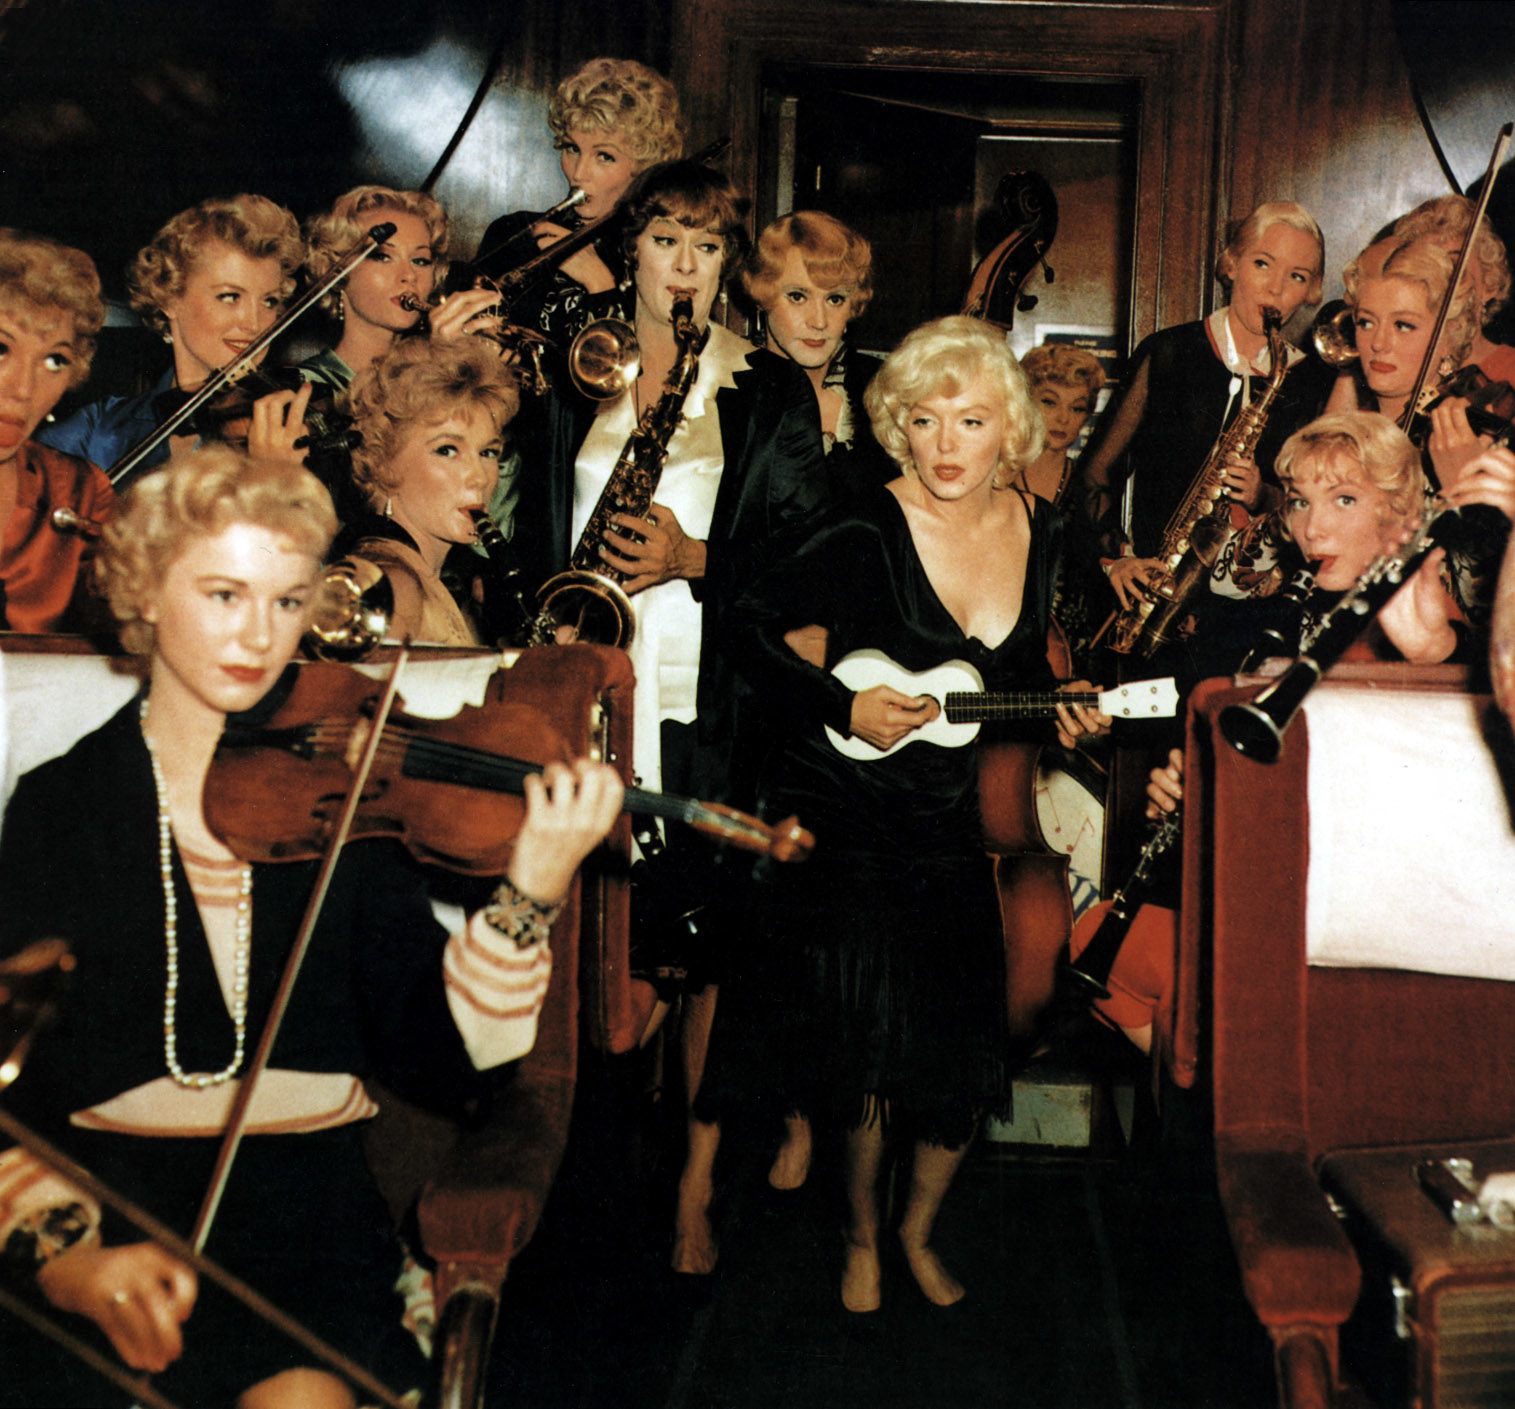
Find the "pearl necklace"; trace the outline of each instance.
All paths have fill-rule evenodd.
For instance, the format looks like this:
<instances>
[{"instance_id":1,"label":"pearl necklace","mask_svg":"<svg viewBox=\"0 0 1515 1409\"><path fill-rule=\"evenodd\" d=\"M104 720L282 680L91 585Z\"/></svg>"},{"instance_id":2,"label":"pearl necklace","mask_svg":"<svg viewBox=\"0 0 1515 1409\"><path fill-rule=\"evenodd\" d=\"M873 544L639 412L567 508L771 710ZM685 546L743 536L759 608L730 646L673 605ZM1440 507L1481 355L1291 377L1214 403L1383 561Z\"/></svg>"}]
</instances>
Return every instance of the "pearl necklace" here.
<instances>
[{"instance_id":1,"label":"pearl necklace","mask_svg":"<svg viewBox=\"0 0 1515 1409\"><path fill-rule=\"evenodd\" d=\"M166 784L159 760L146 731L148 704L144 697L139 714L154 780L158 819L159 864L165 907L166 974L163 1031L165 1061L172 1079L181 1086L200 1089L231 1081L243 1062L245 1047L249 960L250 956L252 867L246 864L241 868L234 939L234 968L231 1009L235 1032L235 1051L229 1064L217 1073L186 1073L179 1064L177 1052L176 1017L178 981L177 900L173 879L173 844Z\"/></svg>"}]
</instances>

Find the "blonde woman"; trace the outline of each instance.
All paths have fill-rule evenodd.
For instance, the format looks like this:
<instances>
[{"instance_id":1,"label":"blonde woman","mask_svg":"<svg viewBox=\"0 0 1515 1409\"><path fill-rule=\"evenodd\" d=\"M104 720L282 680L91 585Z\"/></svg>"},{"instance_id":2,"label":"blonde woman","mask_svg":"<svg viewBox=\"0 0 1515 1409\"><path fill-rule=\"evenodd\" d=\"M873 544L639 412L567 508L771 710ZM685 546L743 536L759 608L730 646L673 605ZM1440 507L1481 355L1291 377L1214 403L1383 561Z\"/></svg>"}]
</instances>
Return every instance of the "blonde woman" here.
<instances>
[{"instance_id":1,"label":"blonde woman","mask_svg":"<svg viewBox=\"0 0 1515 1409\"><path fill-rule=\"evenodd\" d=\"M305 245L293 214L263 196L246 194L203 202L172 217L137 255L127 274L130 303L144 322L162 334L173 350L173 368L145 393L126 398L112 396L88 405L38 437L44 443L107 469L163 422L174 400L172 391L192 391L236 357L277 319L294 289L296 275L305 258ZM304 435L303 415L310 393L274 392L254 402L248 447L260 455L300 460L294 443ZM193 430L160 446L142 465L146 469L165 460L174 447L194 444Z\"/></svg>"},{"instance_id":2,"label":"blonde woman","mask_svg":"<svg viewBox=\"0 0 1515 1409\"><path fill-rule=\"evenodd\" d=\"M370 506L368 514L352 527L356 539L347 556L374 563L388 577L396 601L390 629L395 636L443 644L479 645L482 602L454 596L441 573L452 548L477 542L476 516L486 511L499 476L505 430L520 405L513 371L481 339L463 338L451 342L405 339L361 375L352 387L351 404L361 442L353 456L353 479Z\"/></svg>"},{"instance_id":3,"label":"blonde woman","mask_svg":"<svg viewBox=\"0 0 1515 1409\"><path fill-rule=\"evenodd\" d=\"M184 452L134 485L100 549L99 572L128 649L144 658L146 683L140 695L74 749L22 778L8 808L0 851L5 958L42 936L67 934L86 979L72 989L55 1031L7 1092L7 1105L105 1180L187 1237L209 1184L235 1081L257 1044L317 863L245 864L208 827L200 800L227 714L255 707L280 679L299 643L335 518L326 492L308 471L215 446ZM528 781L526 821L494 899L448 937L434 921L422 879L404 852L386 840L357 841L344 849L205 1252L401 1393L427 1383L428 1366L406 1328L395 1283L404 1253L362 1151L361 1128L376 1110L361 1081L373 1074L417 1099L453 1103L482 1073L529 1051L551 966L546 931L579 862L613 821L622 791L611 769L583 763ZM175 1403L350 1409L354 1394L286 1337L255 1320L192 1271L15 1148L0 1152L0 1269L55 1307L94 1323L102 1352L154 1377L157 1391ZM101 1403L95 1374L7 1317L0 1329L7 1403Z\"/></svg>"},{"instance_id":4,"label":"blonde woman","mask_svg":"<svg viewBox=\"0 0 1515 1409\"><path fill-rule=\"evenodd\" d=\"M729 612L730 655L781 721L782 737L760 795L765 814L798 803L818 842L804 875L772 876L755 886L752 955L772 965L728 989L744 1007L716 1025L701 1106L735 1098L759 1076L784 1098L833 1117L847 1130L846 1182L849 1211L840 1297L851 1312L874 1311L882 1298L878 1180L887 1136L912 1140L915 1160L899 1237L910 1272L928 1300L947 1306L965 1293L930 1245L936 1215L983 1114L1006 1106L1010 1079L1004 941L992 871L982 850L974 751L908 740L938 709L900 680L856 691L793 652L785 638L796 627L819 623L829 634L829 661L857 649L877 649L911 672L962 659L977 668L989 688L1054 689L1044 652L1060 538L1056 512L1018 486L1019 475L1041 450L1043 430L1024 375L999 333L979 320L955 316L925 325L906 337L873 381L866 398L874 432L902 475L830 517L795 555L763 575ZM831 747L822 725L891 752L857 763ZM1061 710L1065 740L1109 723L1083 710Z\"/></svg>"},{"instance_id":5,"label":"blonde woman","mask_svg":"<svg viewBox=\"0 0 1515 1409\"><path fill-rule=\"evenodd\" d=\"M0 228L0 630L34 632L77 630L93 623L86 568L95 543L91 527L109 518L115 496L101 471L84 460L40 444L31 438L65 392L87 380L104 310L97 273L88 255L44 238ZM83 531L60 531L52 516L60 509L76 515Z\"/></svg>"},{"instance_id":6,"label":"blonde woman","mask_svg":"<svg viewBox=\"0 0 1515 1409\"><path fill-rule=\"evenodd\" d=\"M512 238L529 229L533 239L525 243L528 258L534 246L544 249L581 226L613 211L635 177L652 165L677 159L685 153L686 125L675 90L666 78L637 61L601 57L592 59L560 83L549 105L548 120L568 188L585 191L585 199L559 224L541 221L528 212L502 216L489 226L479 246L476 267L480 274L495 278L520 262L522 241ZM554 341L565 347L588 322L607 317L627 318L631 310L630 277L616 238L612 235L564 259L540 295L523 299L513 312L517 323L535 323Z\"/></svg>"}]
</instances>

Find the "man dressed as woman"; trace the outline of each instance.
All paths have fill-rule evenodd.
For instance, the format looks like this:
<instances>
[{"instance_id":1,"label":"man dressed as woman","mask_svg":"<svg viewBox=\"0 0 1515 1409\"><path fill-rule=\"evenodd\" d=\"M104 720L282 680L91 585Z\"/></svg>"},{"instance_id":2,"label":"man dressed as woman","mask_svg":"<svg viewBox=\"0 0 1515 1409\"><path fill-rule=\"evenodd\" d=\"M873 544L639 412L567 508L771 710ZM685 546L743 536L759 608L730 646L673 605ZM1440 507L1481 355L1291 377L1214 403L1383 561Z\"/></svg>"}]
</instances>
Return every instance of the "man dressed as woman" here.
<instances>
[{"instance_id":1,"label":"man dressed as woman","mask_svg":"<svg viewBox=\"0 0 1515 1409\"><path fill-rule=\"evenodd\" d=\"M1043 432L1023 374L999 332L978 320L951 317L918 329L892 355L866 394L874 432L904 475L836 512L796 554L764 574L729 613L726 630L732 656L780 722L784 738L762 787L763 809L797 809L816 833L816 851L800 875L772 876L756 885L755 932L743 950L762 961L741 1015L716 1027L708 1105L739 1097L757 1073L811 1109L826 1108L847 1130L848 1229L841 1290L844 1306L861 1313L881 1304L878 1181L887 1134L914 1139L915 1159L899 1237L912 1273L927 1299L946 1306L964 1293L930 1246L936 1214L983 1113L1005 1109L1010 1083L1004 942L992 869L981 838L974 751L909 738L938 712L935 701L911 691L907 677L855 691L793 651L785 636L815 623L828 631L828 664L855 650L881 651L906 672L966 660L992 689L1055 689L1044 651L1062 527L1053 510L1012 483L1040 450ZM854 761L835 750L822 725L889 751L871 762ZM1099 726L1098 716L1060 712L1068 736Z\"/></svg>"},{"instance_id":2,"label":"man dressed as woman","mask_svg":"<svg viewBox=\"0 0 1515 1409\"><path fill-rule=\"evenodd\" d=\"M743 805L751 788L751 703L717 644L724 612L781 538L816 512L827 494L817 402L802 369L733 335L709 317L722 282L745 253L744 202L726 176L699 163L679 162L651 169L627 197L623 246L635 289L634 329L643 354L640 376L629 392L595 407L555 392L543 400L545 443L522 446L526 463L516 540L538 583L565 568L639 421L670 395L670 377L688 361L676 335L675 307L686 305L697 342L697 370L684 395L651 506L644 514L616 513L588 554L622 576L636 614L634 768L643 785ZM678 1271L709 1272L716 1258L705 1215L711 1195L708 1173L718 1132L712 1127L693 1132L695 1178L682 1201L673 1262ZM693 998L684 1017L686 1080L697 1089L719 969L711 923L694 954L671 956L675 967L687 962ZM706 906L716 893L716 869L706 851L671 837L661 869L682 910Z\"/></svg>"}]
</instances>

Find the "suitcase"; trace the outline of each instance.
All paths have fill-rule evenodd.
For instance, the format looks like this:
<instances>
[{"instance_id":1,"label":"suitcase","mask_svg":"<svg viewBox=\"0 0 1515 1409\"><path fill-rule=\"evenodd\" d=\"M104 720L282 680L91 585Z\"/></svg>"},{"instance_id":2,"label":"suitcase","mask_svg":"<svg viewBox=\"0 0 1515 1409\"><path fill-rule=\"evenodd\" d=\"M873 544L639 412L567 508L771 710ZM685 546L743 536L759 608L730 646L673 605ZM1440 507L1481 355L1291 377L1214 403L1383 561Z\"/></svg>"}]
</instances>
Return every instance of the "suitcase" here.
<instances>
[{"instance_id":1,"label":"suitcase","mask_svg":"<svg viewBox=\"0 0 1515 1409\"><path fill-rule=\"evenodd\" d=\"M1379 1405L1421 1409L1511 1409L1515 1404L1515 1234L1485 1221L1455 1222L1447 1195L1457 1189L1441 1176L1442 1200L1428 1192L1421 1166L1455 1157L1471 1161L1474 1186L1489 1174L1515 1170L1515 1139L1344 1152L1321 1159L1319 1180L1336 1205L1363 1269L1363 1292L1341 1335L1342 1368L1347 1378L1361 1383ZM1457 1217L1477 1216L1471 1195L1457 1212Z\"/></svg>"}]
</instances>

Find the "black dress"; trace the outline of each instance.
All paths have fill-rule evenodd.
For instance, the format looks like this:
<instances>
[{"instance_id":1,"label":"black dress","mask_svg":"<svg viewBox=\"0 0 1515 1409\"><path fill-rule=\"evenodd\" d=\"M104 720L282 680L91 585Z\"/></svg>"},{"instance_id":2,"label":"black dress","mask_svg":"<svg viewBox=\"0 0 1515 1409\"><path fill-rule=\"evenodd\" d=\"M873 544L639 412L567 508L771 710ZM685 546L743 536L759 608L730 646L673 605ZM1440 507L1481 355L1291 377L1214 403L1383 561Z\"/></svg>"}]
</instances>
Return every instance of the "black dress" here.
<instances>
[{"instance_id":1,"label":"black dress","mask_svg":"<svg viewBox=\"0 0 1515 1409\"><path fill-rule=\"evenodd\" d=\"M729 612L728 639L732 659L791 730L770 759L760 799L766 818L796 814L816 836L815 853L806 863L775 868L756 882L747 969L723 989L723 1014L718 1018L699 1113L716 1118L723 1103L752 1095L755 1072L799 1106L828 1105L848 1125L870 1119L876 1108L928 1142L957 1148L970 1138L980 1115L1009 1104L1008 1035L1003 936L992 866L981 841L975 749L914 742L873 763L854 762L831 748L822 725L847 733L853 693L832 675L802 662L783 642L786 630L816 622L829 630L828 660L871 646L914 672L960 658L977 668L988 689L1044 690L1054 685L1045 656L1047 620L1059 555L1061 523L1049 505L1034 499L1022 613L1006 639L992 648L964 633L929 583L898 499L879 488L832 517L795 556L766 574Z\"/></svg>"},{"instance_id":2,"label":"black dress","mask_svg":"<svg viewBox=\"0 0 1515 1409\"><path fill-rule=\"evenodd\" d=\"M64 934L72 943L78 967L58 1016L6 1097L7 1108L116 1188L187 1237L208 1184L220 1140L83 1129L67 1117L163 1074L164 914L153 779L134 701L66 754L23 777L7 810L0 856L0 897L6 919L0 954L8 955L40 936ZM436 923L416 868L393 842L361 841L344 851L271 1062L288 1070L376 1075L405 1096L436 1108L483 1094L484 1078L472 1068L448 1009L441 959L445 934ZM244 1141L205 1252L337 1347L401 1389L424 1382L426 1363L399 1324L401 1301L392 1289L403 1251L361 1148L358 1123L307 1133L255 1133ZM154 1382L163 1394L182 1405L229 1403L242 1388L307 1359L202 1279L183 1357ZM188 1070L217 1070L233 1050L233 1032L186 876L176 852L173 865L180 929L179 1056ZM262 1028L319 865L318 861L254 866L248 1050ZM103 1380L3 1316L0 1329L0 1404L115 1404L122 1397ZM141 1234L107 1212L105 1244L138 1242ZM73 1317L71 1328L116 1358L92 1325Z\"/></svg>"}]
</instances>

